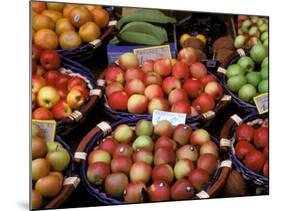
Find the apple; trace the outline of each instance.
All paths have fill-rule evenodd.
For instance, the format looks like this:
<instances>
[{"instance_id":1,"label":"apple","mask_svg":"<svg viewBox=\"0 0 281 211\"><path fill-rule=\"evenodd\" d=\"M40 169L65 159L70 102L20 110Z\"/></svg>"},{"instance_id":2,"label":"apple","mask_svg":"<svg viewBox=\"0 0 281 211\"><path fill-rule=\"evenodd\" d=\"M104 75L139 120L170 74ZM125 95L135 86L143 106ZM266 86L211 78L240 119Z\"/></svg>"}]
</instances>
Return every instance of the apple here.
<instances>
[{"instance_id":1,"label":"apple","mask_svg":"<svg viewBox=\"0 0 281 211\"><path fill-rule=\"evenodd\" d=\"M58 69L60 66L61 60L59 55L55 50L49 49L47 49L43 51L40 56L40 62L43 67L48 70L54 69Z\"/></svg>"},{"instance_id":2,"label":"apple","mask_svg":"<svg viewBox=\"0 0 281 211\"><path fill-rule=\"evenodd\" d=\"M32 75L32 93L38 93L41 88L45 86L46 86L46 82L44 78L40 76L34 75Z\"/></svg>"},{"instance_id":3,"label":"apple","mask_svg":"<svg viewBox=\"0 0 281 211\"><path fill-rule=\"evenodd\" d=\"M36 72L37 67L35 59L32 59L31 67L32 73L33 76Z\"/></svg>"},{"instance_id":4,"label":"apple","mask_svg":"<svg viewBox=\"0 0 281 211\"><path fill-rule=\"evenodd\" d=\"M250 141L253 139L255 131L253 127L245 123L243 123L239 125L235 130L236 139L239 141L243 140Z\"/></svg>"},{"instance_id":5,"label":"apple","mask_svg":"<svg viewBox=\"0 0 281 211\"><path fill-rule=\"evenodd\" d=\"M200 113L204 113L214 109L215 107L215 103L214 99L208 94L206 93L202 93L192 102L192 106Z\"/></svg>"},{"instance_id":6,"label":"apple","mask_svg":"<svg viewBox=\"0 0 281 211\"><path fill-rule=\"evenodd\" d=\"M184 82L183 87L189 97L194 98L198 97L202 92L203 91L203 87L199 80L195 79L186 79Z\"/></svg>"},{"instance_id":7,"label":"apple","mask_svg":"<svg viewBox=\"0 0 281 211\"><path fill-rule=\"evenodd\" d=\"M145 60L147 61L143 62L142 66L142 70L144 73L151 72L153 71L154 63L154 61L152 60Z\"/></svg>"},{"instance_id":8,"label":"apple","mask_svg":"<svg viewBox=\"0 0 281 211\"><path fill-rule=\"evenodd\" d=\"M143 149L140 149L135 152L134 151L133 157L133 161L136 162L140 161L148 163L150 166L153 162L153 155L152 151L142 148Z\"/></svg>"},{"instance_id":9,"label":"apple","mask_svg":"<svg viewBox=\"0 0 281 211\"><path fill-rule=\"evenodd\" d=\"M166 147L161 147L156 150L154 156L154 164L155 166L163 164L167 164L172 165L174 164L176 160L176 156L175 153L172 148Z\"/></svg>"},{"instance_id":10,"label":"apple","mask_svg":"<svg viewBox=\"0 0 281 211\"><path fill-rule=\"evenodd\" d=\"M112 82L111 84L107 85L105 89L106 97L109 98L109 96L113 93L117 91L123 91L124 88L123 85L117 82Z\"/></svg>"},{"instance_id":11,"label":"apple","mask_svg":"<svg viewBox=\"0 0 281 211\"><path fill-rule=\"evenodd\" d=\"M212 154L202 154L204 155L200 155L199 159L197 161L197 168L203 169L206 170L210 177L211 176L215 173L215 170L216 172L218 166L218 162L217 157Z\"/></svg>"},{"instance_id":12,"label":"apple","mask_svg":"<svg viewBox=\"0 0 281 211\"><path fill-rule=\"evenodd\" d=\"M132 165L132 160L127 156L116 156L112 159L111 164L111 171L114 173L119 173L117 172L128 174Z\"/></svg>"},{"instance_id":13,"label":"apple","mask_svg":"<svg viewBox=\"0 0 281 211\"><path fill-rule=\"evenodd\" d=\"M59 95L61 100L66 101L67 96L68 94L68 90L66 89L57 89L57 91Z\"/></svg>"},{"instance_id":14,"label":"apple","mask_svg":"<svg viewBox=\"0 0 281 211\"><path fill-rule=\"evenodd\" d=\"M109 155L113 155L113 153L117 145L117 144L116 140L112 137L106 137L99 145L99 149L106 151L109 153L111 154Z\"/></svg>"},{"instance_id":15,"label":"apple","mask_svg":"<svg viewBox=\"0 0 281 211\"><path fill-rule=\"evenodd\" d=\"M145 183L141 182L137 182L135 183L129 183L126 189L124 190L123 195L125 202L130 203L136 203L143 202L144 200L144 192L148 191L147 190Z\"/></svg>"},{"instance_id":16,"label":"apple","mask_svg":"<svg viewBox=\"0 0 281 211\"><path fill-rule=\"evenodd\" d=\"M50 174L46 176L39 179L35 184L35 190L42 194L43 197L48 198L52 198L58 195L61 190L62 186L61 180L59 176L52 174Z\"/></svg>"},{"instance_id":17,"label":"apple","mask_svg":"<svg viewBox=\"0 0 281 211\"><path fill-rule=\"evenodd\" d=\"M60 89L67 90L67 86L68 82L69 81L71 77L65 74L59 74L58 77L57 76L53 85L58 89Z\"/></svg>"},{"instance_id":18,"label":"apple","mask_svg":"<svg viewBox=\"0 0 281 211\"><path fill-rule=\"evenodd\" d=\"M36 60L34 61L39 61L40 58L42 53L44 50L43 48L38 45L34 44L32 44L32 59Z\"/></svg>"},{"instance_id":19,"label":"apple","mask_svg":"<svg viewBox=\"0 0 281 211\"><path fill-rule=\"evenodd\" d=\"M210 141L207 142L201 145L199 153L200 155L207 154L212 154L217 157L219 156L219 151L217 146L214 142Z\"/></svg>"},{"instance_id":20,"label":"apple","mask_svg":"<svg viewBox=\"0 0 281 211\"><path fill-rule=\"evenodd\" d=\"M161 181L157 181L153 183L152 183L150 187L148 189L148 193L150 201L154 202L157 201L168 201L170 198L170 189L169 185L165 182Z\"/></svg>"},{"instance_id":21,"label":"apple","mask_svg":"<svg viewBox=\"0 0 281 211\"><path fill-rule=\"evenodd\" d=\"M46 160L50 163L51 169L54 171L63 171L67 168L69 164L71 159L69 153L64 149L60 149L52 152L48 152L46 156Z\"/></svg>"},{"instance_id":22,"label":"apple","mask_svg":"<svg viewBox=\"0 0 281 211\"><path fill-rule=\"evenodd\" d=\"M261 149L268 145L268 128L264 127L260 127L256 129L254 133L254 138L253 136L254 143L256 147L256 148Z\"/></svg>"},{"instance_id":23,"label":"apple","mask_svg":"<svg viewBox=\"0 0 281 211\"><path fill-rule=\"evenodd\" d=\"M112 173L107 176L104 183L104 189L106 194L111 197L118 198L122 197L123 195L124 190L126 189L129 183L127 175L126 175L123 173Z\"/></svg>"},{"instance_id":24,"label":"apple","mask_svg":"<svg viewBox=\"0 0 281 211\"><path fill-rule=\"evenodd\" d=\"M85 81L81 78L77 76L73 76L75 77L71 77L68 81L67 86L68 91L70 91L73 87L78 85L80 86L87 87L87 85Z\"/></svg>"},{"instance_id":25,"label":"apple","mask_svg":"<svg viewBox=\"0 0 281 211\"><path fill-rule=\"evenodd\" d=\"M109 164L110 164L111 160L111 158L110 154L106 151L100 149L97 149L93 150L93 151L89 153L88 158L88 165L89 165L93 163L99 162L103 162Z\"/></svg>"},{"instance_id":26,"label":"apple","mask_svg":"<svg viewBox=\"0 0 281 211\"><path fill-rule=\"evenodd\" d=\"M38 65L36 66L36 70L34 74L40 76L42 76L43 77L46 72L46 71L42 66Z\"/></svg>"},{"instance_id":27,"label":"apple","mask_svg":"<svg viewBox=\"0 0 281 211\"><path fill-rule=\"evenodd\" d=\"M138 182L142 182L146 184L150 179L152 170L151 166L145 162L139 161L137 162L136 162L131 166L129 174L130 179L133 183Z\"/></svg>"},{"instance_id":28,"label":"apple","mask_svg":"<svg viewBox=\"0 0 281 211\"><path fill-rule=\"evenodd\" d=\"M198 158L198 150L192 145L187 144L182 146L176 151L176 156L178 160L187 159L193 162L196 162Z\"/></svg>"},{"instance_id":29,"label":"apple","mask_svg":"<svg viewBox=\"0 0 281 211\"><path fill-rule=\"evenodd\" d=\"M194 189L191 184L187 179L180 179L175 182L171 188L171 199L174 200L183 200L192 199L194 195L195 192Z\"/></svg>"},{"instance_id":30,"label":"apple","mask_svg":"<svg viewBox=\"0 0 281 211\"><path fill-rule=\"evenodd\" d=\"M199 79L207 75L207 69L205 65L204 64L200 62L196 62L196 63L191 64L190 68L190 72L191 78L194 78Z\"/></svg>"},{"instance_id":31,"label":"apple","mask_svg":"<svg viewBox=\"0 0 281 211\"><path fill-rule=\"evenodd\" d=\"M257 26L252 26L249 30L248 32L249 36L254 37L260 37L260 32Z\"/></svg>"},{"instance_id":32,"label":"apple","mask_svg":"<svg viewBox=\"0 0 281 211\"><path fill-rule=\"evenodd\" d=\"M224 92L222 86L217 82L213 82L215 81L211 82L210 82L205 86L204 91L206 93L210 95L214 100L218 100L222 97Z\"/></svg>"},{"instance_id":33,"label":"apple","mask_svg":"<svg viewBox=\"0 0 281 211\"><path fill-rule=\"evenodd\" d=\"M134 132L130 126L126 124L122 124L118 125L115 129L113 133L113 137L117 142L124 143L130 143L134 138Z\"/></svg>"},{"instance_id":34,"label":"apple","mask_svg":"<svg viewBox=\"0 0 281 211\"><path fill-rule=\"evenodd\" d=\"M257 173L260 173L263 169L263 168L265 161L265 157L263 153L255 149L252 150L246 154L244 162L245 166L253 171Z\"/></svg>"},{"instance_id":35,"label":"apple","mask_svg":"<svg viewBox=\"0 0 281 211\"><path fill-rule=\"evenodd\" d=\"M117 82L121 84L123 84L125 81L125 75L123 70L119 67L113 66L108 67L105 71L105 78L107 85L111 84L113 82Z\"/></svg>"},{"instance_id":36,"label":"apple","mask_svg":"<svg viewBox=\"0 0 281 211\"><path fill-rule=\"evenodd\" d=\"M178 60L188 65L189 65L196 62L197 58L196 59L196 54L195 49L191 47L186 47L188 48L184 48L179 51L178 56Z\"/></svg>"},{"instance_id":37,"label":"apple","mask_svg":"<svg viewBox=\"0 0 281 211\"><path fill-rule=\"evenodd\" d=\"M48 85L53 86L55 86L55 83L56 79L62 74L58 71L56 70L51 70L47 71L44 75L44 77Z\"/></svg>"},{"instance_id":38,"label":"apple","mask_svg":"<svg viewBox=\"0 0 281 211\"><path fill-rule=\"evenodd\" d=\"M206 75L202 77L199 79L201 83L203 86L204 87L210 82L214 81L215 83L217 81L217 77L216 76L212 74L207 74L209 75Z\"/></svg>"},{"instance_id":39,"label":"apple","mask_svg":"<svg viewBox=\"0 0 281 211\"><path fill-rule=\"evenodd\" d=\"M143 119L138 121L135 127L135 132L137 136L145 135L148 136L152 136L154 128L152 122L148 120Z\"/></svg>"},{"instance_id":40,"label":"apple","mask_svg":"<svg viewBox=\"0 0 281 211\"><path fill-rule=\"evenodd\" d=\"M162 88L165 93L168 94L173 90L181 87L181 84L179 80L172 76L168 76L170 77L166 77L163 81L162 84Z\"/></svg>"},{"instance_id":41,"label":"apple","mask_svg":"<svg viewBox=\"0 0 281 211\"><path fill-rule=\"evenodd\" d=\"M174 167L174 171L175 177L178 181L180 179L189 177L189 176L194 168L194 165L192 161L187 159L182 159L177 161Z\"/></svg>"},{"instance_id":42,"label":"apple","mask_svg":"<svg viewBox=\"0 0 281 211\"><path fill-rule=\"evenodd\" d=\"M134 68L129 68L125 73L125 79L127 82L133 79L138 79L142 81L144 78L144 74L143 70L138 67Z\"/></svg>"},{"instance_id":43,"label":"apple","mask_svg":"<svg viewBox=\"0 0 281 211\"><path fill-rule=\"evenodd\" d=\"M247 47L251 48L256 45L259 44L261 44L261 40L260 42L259 38L255 37L251 37L247 42L246 45Z\"/></svg>"},{"instance_id":44,"label":"apple","mask_svg":"<svg viewBox=\"0 0 281 211\"><path fill-rule=\"evenodd\" d=\"M161 87L162 86L160 86L157 84L153 84L149 85L145 88L144 93L145 96L150 100L154 99L155 98L164 98L164 93Z\"/></svg>"},{"instance_id":45,"label":"apple","mask_svg":"<svg viewBox=\"0 0 281 211\"><path fill-rule=\"evenodd\" d=\"M60 96L55 88L51 86L45 86L40 89L37 96L37 101L38 105L48 109L52 109L54 105L58 103L60 99Z\"/></svg>"},{"instance_id":46,"label":"apple","mask_svg":"<svg viewBox=\"0 0 281 211\"><path fill-rule=\"evenodd\" d=\"M140 114L145 113L147 110L148 104L148 100L146 96L139 94L132 94L128 100L127 107L127 109L129 113Z\"/></svg>"},{"instance_id":47,"label":"apple","mask_svg":"<svg viewBox=\"0 0 281 211\"><path fill-rule=\"evenodd\" d=\"M178 101L176 102L172 105L171 112L180 113L184 113L190 115L191 113L191 108L189 102L185 101Z\"/></svg>"},{"instance_id":48,"label":"apple","mask_svg":"<svg viewBox=\"0 0 281 211\"><path fill-rule=\"evenodd\" d=\"M160 87L162 84L162 78L158 73L154 72L150 72L146 73L143 80L145 85L147 86L153 84L158 84Z\"/></svg>"},{"instance_id":49,"label":"apple","mask_svg":"<svg viewBox=\"0 0 281 211\"><path fill-rule=\"evenodd\" d=\"M36 98L36 94L32 92L32 111L36 106L36 100L37 102Z\"/></svg>"},{"instance_id":50,"label":"apple","mask_svg":"<svg viewBox=\"0 0 281 211\"><path fill-rule=\"evenodd\" d=\"M171 148L174 150L176 150L177 146L176 142L173 140L166 136L160 136L156 141L154 145L154 151L158 151L156 150L162 147L166 147Z\"/></svg>"},{"instance_id":51,"label":"apple","mask_svg":"<svg viewBox=\"0 0 281 211\"><path fill-rule=\"evenodd\" d=\"M158 121L154 128L154 134L160 136L164 136L171 137L173 133L173 127L171 123L167 120L161 120L159 121Z\"/></svg>"},{"instance_id":52,"label":"apple","mask_svg":"<svg viewBox=\"0 0 281 211\"><path fill-rule=\"evenodd\" d=\"M195 116L199 115L198 111L192 106L191 107L191 116Z\"/></svg>"},{"instance_id":53,"label":"apple","mask_svg":"<svg viewBox=\"0 0 281 211\"><path fill-rule=\"evenodd\" d=\"M118 156L118 155L131 157L133 153L132 147L129 145L125 143L120 143L119 145L118 143L113 153L113 157Z\"/></svg>"},{"instance_id":54,"label":"apple","mask_svg":"<svg viewBox=\"0 0 281 211\"><path fill-rule=\"evenodd\" d=\"M172 66L170 61L167 57L166 59L162 58L163 59L159 59L154 62L153 70L161 76L163 77L166 76L170 75L172 68Z\"/></svg>"},{"instance_id":55,"label":"apple","mask_svg":"<svg viewBox=\"0 0 281 211\"><path fill-rule=\"evenodd\" d=\"M101 185L104 181L106 177L110 174L110 168L109 164L108 164L104 162L97 162L90 164L87 169L87 178L91 184L97 185Z\"/></svg>"},{"instance_id":56,"label":"apple","mask_svg":"<svg viewBox=\"0 0 281 211\"><path fill-rule=\"evenodd\" d=\"M243 34L238 35L235 39L234 42L235 49L236 47L237 49L240 48L244 47L246 43L247 39L247 37Z\"/></svg>"},{"instance_id":57,"label":"apple","mask_svg":"<svg viewBox=\"0 0 281 211\"><path fill-rule=\"evenodd\" d=\"M189 78L190 72L190 71L189 67L185 64L177 61L173 66L172 71L172 77L173 75L176 79L180 80L183 80Z\"/></svg>"},{"instance_id":58,"label":"apple","mask_svg":"<svg viewBox=\"0 0 281 211\"><path fill-rule=\"evenodd\" d=\"M40 108L36 108L32 113L32 119L43 120L50 120L54 119L53 113L46 108L42 107L38 107Z\"/></svg>"},{"instance_id":59,"label":"apple","mask_svg":"<svg viewBox=\"0 0 281 211\"><path fill-rule=\"evenodd\" d=\"M46 142L47 146L48 153L49 152L51 152L56 151L64 148L63 147L59 142L53 141L55 142Z\"/></svg>"},{"instance_id":60,"label":"apple","mask_svg":"<svg viewBox=\"0 0 281 211\"><path fill-rule=\"evenodd\" d=\"M268 144L264 147L263 152L264 154L267 159L268 159L268 155L269 151Z\"/></svg>"},{"instance_id":61,"label":"apple","mask_svg":"<svg viewBox=\"0 0 281 211\"><path fill-rule=\"evenodd\" d=\"M163 164L155 166L154 167L152 171L152 181L154 182L159 181L163 181L167 183L167 184L171 184L173 182L174 176L173 170L171 166L167 164Z\"/></svg>"},{"instance_id":62,"label":"apple","mask_svg":"<svg viewBox=\"0 0 281 211\"><path fill-rule=\"evenodd\" d=\"M129 52L127 52L123 54L119 57L119 66L125 71L129 69L130 68L137 68L139 65L138 57L133 53Z\"/></svg>"},{"instance_id":63,"label":"apple","mask_svg":"<svg viewBox=\"0 0 281 211\"><path fill-rule=\"evenodd\" d=\"M153 114L153 111L156 110L168 111L170 108L169 103L166 99L162 98L155 98L151 100L148 105L148 112L149 114Z\"/></svg>"},{"instance_id":64,"label":"apple","mask_svg":"<svg viewBox=\"0 0 281 211\"><path fill-rule=\"evenodd\" d=\"M73 90L78 90L83 96L85 100L87 100L89 96L89 92L87 88L87 87L79 85L76 85L72 87L70 91Z\"/></svg>"},{"instance_id":65,"label":"apple","mask_svg":"<svg viewBox=\"0 0 281 211\"><path fill-rule=\"evenodd\" d=\"M153 148L154 144L152 138L150 136L142 135L140 136L138 136L134 141L132 147L134 151L140 150L141 149L145 149L151 151L153 151Z\"/></svg>"},{"instance_id":66,"label":"apple","mask_svg":"<svg viewBox=\"0 0 281 211\"><path fill-rule=\"evenodd\" d=\"M59 120L63 119L67 117L72 113L72 109L71 108L66 102L61 100L61 101L56 104L52 109L52 113L53 113L55 119Z\"/></svg>"},{"instance_id":67,"label":"apple","mask_svg":"<svg viewBox=\"0 0 281 211\"><path fill-rule=\"evenodd\" d=\"M66 100L67 104L72 108L70 109L78 109L84 104L85 100L84 96L83 95L79 90L75 89L71 89L69 93L67 95Z\"/></svg>"},{"instance_id":68,"label":"apple","mask_svg":"<svg viewBox=\"0 0 281 211\"><path fill-rule=\"evenodd\" d=\"M129 98L127 93L123 91L115 91L117 92L113 92L108 98L108 103L109 105L113 110L126 111L127 109L128 100Z\"/></svg>"},{"instance_id":69,"label":"apple","mask_svg":"<svg viewBox=\"0 0 281 211\"><path fill-rule=\"evenodd\" d=\"M208 174L207 171L204 170L199 168L195 168L197 169L193 169L190 174L188 179L196 191L199 192L204 189L204 187L208 184L209 180L210 179Z\"/></svg>"},{"instance_id":70,"label":"apple","mask_svg":"<svg viewBox=\"0 0 281 211\"><path fill-rule=\"evenodd\" d=\"M42 157L46 157L45 156L47 153L47 148L46 141L40 137L36 137L32 138L32 160Z\"/></svg>"},{"instance_id":71,"label":"apple","mask_svg":"<svg viewBox=\"0 0 281 211\"><path fill-rule=\"evenodd\" d=\"M245 140L242 140L238 141L238 142L235 147L235 155L236 155L238 159L243 160L244 160L245 156L252 150L254 149L254 146L249 142Z\"/></svg>"},{"instance_id":72,"label":"apple","mask_svg":"<svg viewBox=\"0 0 281 211\"><path fill-rule=\"evenodd\" d=\"M210 138L210 134L204 129L197 129L193 131L191 135L190 141L192 145L199 145L201 146L211 140Z\"/></svg>"},{"instance_id":73,"label":"apple","mask_svg":"<svg viewBox=\"0 0 281 211\"><path fill-rule=\"evenodd\" d=\"M42 158L37 158L39 159L32 160L32 179L33 181L37 181L39 179L48 175L50 171L50 165L48 161L46 159Z\"/></svg>"},{"instance_id":74,"label":"apple","mask_svg":"<svg viewBox=\"0 0 281 211\"><path fill-rule=\"evenodd\" d=\"M189 102L188 99L188 97L186 91L182 88L177 88L173 90L169 93L168 99L169 103L171 106L175 103L179 101L184 101Z\"/></svg>"},{"instance_id":75,"label":"apple","mask_svg":"<svg viewBox=\"0 0 281 211\"><path fill-rule=\"evenodd\" d=\"M269 172L268 167L268 160L266 160L263 167L263 175L266 177L268 177Z\"/></svg>"},{"instance_id":76,"label":"apple","mask_svg":"<svg viewBox=\"0 0 281 211\"><path fill-rule=\"evenodd\" d=\"M192 129L187 125L183 124L179 124L179 126L178 124L174 130L173 135L173 140L175 140L180 146L181 144L181 146L186 144L189 143L190 137L192 133Z\"/></svg>"},{"instance_id":77,"label":"apple","mask_svg":"<svg viewBox=\"0 0 281 211\"><path fill-rule=\"evenodd\" d=\"M130 96L134 94L144 94L145 86L143 82L141 80L137 79L133 79L131 80L127 82L126 81L125 88L125 92Z\"/></svg>"}]
</instances>

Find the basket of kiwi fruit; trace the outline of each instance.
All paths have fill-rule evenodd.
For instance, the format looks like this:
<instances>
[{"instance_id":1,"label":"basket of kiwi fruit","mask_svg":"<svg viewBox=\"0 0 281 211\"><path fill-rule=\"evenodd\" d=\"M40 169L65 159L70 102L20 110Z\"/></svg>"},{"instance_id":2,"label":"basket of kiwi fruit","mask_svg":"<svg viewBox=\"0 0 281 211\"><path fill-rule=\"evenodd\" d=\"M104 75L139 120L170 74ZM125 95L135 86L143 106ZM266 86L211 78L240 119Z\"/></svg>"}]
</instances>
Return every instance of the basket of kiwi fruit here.
<instances>
[{"instance_id":1,"label":"basket of kiwi fruit","mask_svg":"<svg viewBox=\"0 0 281 211\"><path fill-rule=\"evenodd\" d=\"M253 184L264 187L268 193L269 176L268 178L269 170L268 164L269 158L269 137L268 139L269 132L268 127L269 123L268 114L260 115L256 113L252 113L242 118L236 114L230 117L230 118L225 124L221 132L221 139L220 141L221 151L227 151L234 165L239 172L243 175L246 180L253 182Z\"/></svg>"},{"instance_id":2,"label":"basket of kiwi fruit","mask_svg":"<svg viewBox=\"0 0 281 211\"><path fill-rule=\"evenodd\" d=\"M31 209L52 208L59 208L63 204L76 188L80 182L79 176L75 174L75 168L73 160L73 155L71 150L65 142L60 136L56 135L54 142L46 141L43 134L43 130L37 124L32 124L32 160L31 165L32 185L31 200L32 198Z\"/></svg>"},{"instance_id":3,"label":"basket of kiwi fruit","mask_svg":"<svg viewBox=\"0 0 281 211\"><path fill-rule=\"evenodd\" d=\"M123 119L113 123L102 122L90 131L82 140L75 153L75 160L80 166L80 173L83 184L90 194L98 200L106 204L114 205L116 204L164 201L197 199L214 197L222 188L229 173L231 168L231 160L220 159L218 141L213 137L204 129L191 127L185 124L179 124L174 126L167 120L160 120L156 124L152 124L151 119Z\"/></svg>"}]
</instances>

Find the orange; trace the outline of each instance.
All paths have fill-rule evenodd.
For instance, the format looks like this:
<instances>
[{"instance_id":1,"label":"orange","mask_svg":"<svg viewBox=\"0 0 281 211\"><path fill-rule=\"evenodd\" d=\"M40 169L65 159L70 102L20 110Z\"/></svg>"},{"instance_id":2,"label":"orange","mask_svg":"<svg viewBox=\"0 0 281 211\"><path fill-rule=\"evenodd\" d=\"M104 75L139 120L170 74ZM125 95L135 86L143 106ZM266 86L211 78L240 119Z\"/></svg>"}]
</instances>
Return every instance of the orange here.
<instances>
[{"instance_id":1,"label":"orange","mask_svg":"<svg viewBox=\"0 0 281 211\"><path fill-rule=\"evenodd\" d=\"M32 19L35 15L39 14L38 13L32 10L31 13L32 17L31 15Z\"/></svg>"},{"instance_id":2,"label":"orange","mask_svg":"<svg viewBox=\"0 0 281 211\"><path fill-rule=\"evenodd\" d=\"M47 6L49 10L53 10L61 12L65 6L67 4L63 3L53 3L49 2L48 4L47 2Z\"/></svg>"},{"instance_id":3,"label":"orange","mask_svg":"<svg viewBox=\"0 0 281 211\"><path fill-rule=\"evenodd\" d=\"M98 26L102 28L106 27L108 25L109 19L110 18L108 12L104 9L96 7L91 11L93 18L94 22L97 23Z\"/></svg>"},{"instance_id":4,"label":"orange","mask_svg":"<svg viewBox=\"0 0 281 211\"><path fill-rule=\"evenodd\" d=\"M95 8L103 8L101 6L95 5L85 5L90 11L94 9Z\"/></svg>"},{"instance_id":5,"label":"orange","mask_svg":"<svg viewBox=\"0 0 281 211\"><path fill-rule=\"evenodd\" d=\"M64 32L65 31L75 31L75 29L71 24L67 18L63 18L59 19L56 23L55 30L58 36Z\"/></svg>"},{"instance_id":6,"label":"orange","mask_svg":"<svg viewBox=\"0 0 281 211\"><path fill-rule=\"evenodd\" d=\"M79 28L84 24L87 22L92 21L92 17L91 12L86 8L88 7L81 6L79 7L74 8L72 9L70 14L69 19L72 24L73 25L78 28Z\"/></svg>"},{"instance_id":7,"label":"orange","mask_svg":"<svg viewBox=\"0 0 281 211\"><path fill-rule=\"evenodd\" d=\"M79 5L77 4L66 4L66 5L63 10L63 16L67 18L69 18L70 14L72 10L73 9L77 7L79 7Z\"/></svg>"},{"instance_id":8,"label":"orange","mask_svg":"<svg viewBox=\"0 0 281 211\"><path fill-rule=\"evenodd\" d=\"M37 13L40 13L47 8L46 3L47 2L32 2L32 10Z\"/></svg>"},{"instance_id":9,"label":"orange","mask_svg":"<svg viewBox=\"0 0 281 211\"><path fill-rule=\"evenodd\" d=\"M49 17L55 22L59 19L63 17L62 15L63 14L59 12L54 10L45 10L40 14L42 14Z\"/></svg>"},{"instance_id":10,"label":"orange","mask_svg":"<svg viewBox=\"0 0 281 211\"><path fill-rule=\"evenodd\" d=\"M55 27L55 23L50 17L40 14L35 15L32 19L32 26L35 31L37 31L44 28L47 29L51 29L52 31Z\"/></svg>"},{"instance_id":11,"label":"orange","mask_svg":"<svg viewBox=\"0 0 281 211\"><path fill-rule=\"evenodd\" d=\"M34 42L35 44L40 46L44 48L51 49L57 48L58 46L58 38L55 32L49 29L40 29L40 30L36 32L34 38Z\"/></svg>"},{"instance_id":12,"label":"orange","mask_svg":"<svg viewBox=\"0 0 281 211\"><path fill-rule=\"evenodd\" d=\"M74 31L66 31L62 33L59 38L60 47L63 48L75 48L79 47L82 43L82 41L78 33Z\"/></svg>"},{"instance_id":13,"label":"orange","mask_svg":"<svg viewBox=\"0 0 281 211\"><path fill-rule=\"evenodd\" d=\"M98 38L100 35L101 34L99 26L96 23L92 22L88 22L86 23L80 27L79 32L79 34L83 40L83 41L88 42L90 42Z\"/></svg>"}]
</instances>

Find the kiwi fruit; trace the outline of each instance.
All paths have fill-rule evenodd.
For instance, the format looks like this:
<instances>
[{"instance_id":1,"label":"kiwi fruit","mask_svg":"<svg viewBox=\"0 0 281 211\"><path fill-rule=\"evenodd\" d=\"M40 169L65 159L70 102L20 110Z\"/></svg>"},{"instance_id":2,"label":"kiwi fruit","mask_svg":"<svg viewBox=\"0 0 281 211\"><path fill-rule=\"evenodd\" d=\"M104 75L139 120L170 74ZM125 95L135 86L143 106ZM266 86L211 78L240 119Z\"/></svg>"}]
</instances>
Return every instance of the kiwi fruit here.
<instances>
[{"instance_id":1,"label":"kiwi fruit","mask_svg":"<svg viewBox=\"0 0 281 211\"><path fill-rule=\"evenodd\" d=\"M195 49L199 49L203 51L205 46L203 42L197 38L193 37L191 37L187 39L183 42L183 46L184 48L189 47L191 47Z\"/></svg>"},{"instance_id":2,"label":"kiwi fruit","mask_svg":"<svg viewBox=\"0 0 281 211\"><path fill-rule=\"evenodd\" d=\"M219 38L213 43L213 51L218 51L220 49L226 49L233 50L234 48L233 42L234 44L234 42L232 38L228 36L224 36Z\"/></svg>"},{"instance_id":3,"label":"kiwi fruit","mask_svg":"<svg viewBox=\"0 0 281 211\"><path fill-rule=\"evenodd\" d=\"M201 62L202 60L206 60L207 58L206 54L201 50L199 49L195 49L196 58L197 62Z\"/></svg>"},{"instance_id":4,"label":"kiwi fruit","mask_svg":"<svg viewBox=\"0 0 281 211\"><path fill-rule=\"evenodd\" d=\"M220 49L216 52L215 53L215 59L219 61L220 62L222 67L226 67L230 61L235 55L235 51L227 49Z\"/></svg>"}]
</instances>

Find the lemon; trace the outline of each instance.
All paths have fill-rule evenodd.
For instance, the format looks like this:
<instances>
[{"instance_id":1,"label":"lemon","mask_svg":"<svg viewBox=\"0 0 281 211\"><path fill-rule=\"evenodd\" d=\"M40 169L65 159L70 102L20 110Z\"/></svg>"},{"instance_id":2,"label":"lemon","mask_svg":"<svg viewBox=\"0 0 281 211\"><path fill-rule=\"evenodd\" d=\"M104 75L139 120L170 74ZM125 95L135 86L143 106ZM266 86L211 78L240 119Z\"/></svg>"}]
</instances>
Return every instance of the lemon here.
<instances>
[{"instance_id":1,"label":"lemon","mask_svg":"<svg viewBox=\"0 0 281 211\"><path fill-rule=\"evenodd\" d=\"M191 35L184 33L186 34L182 34L179 41L181 46L183 46L184 41L192 36L189 36Z\"/></svg>"},{"instance_id":2,"label":"lemon","mask_svg":"<svg viewBox=\"0 0 281 211\"><path fill-rule=\"evenodd\" d=\"M200 40L205 44L206 44L207 40L206 36L203 35L203 34L199 34L195 37Z\"/></svg>"}]
</instances>

